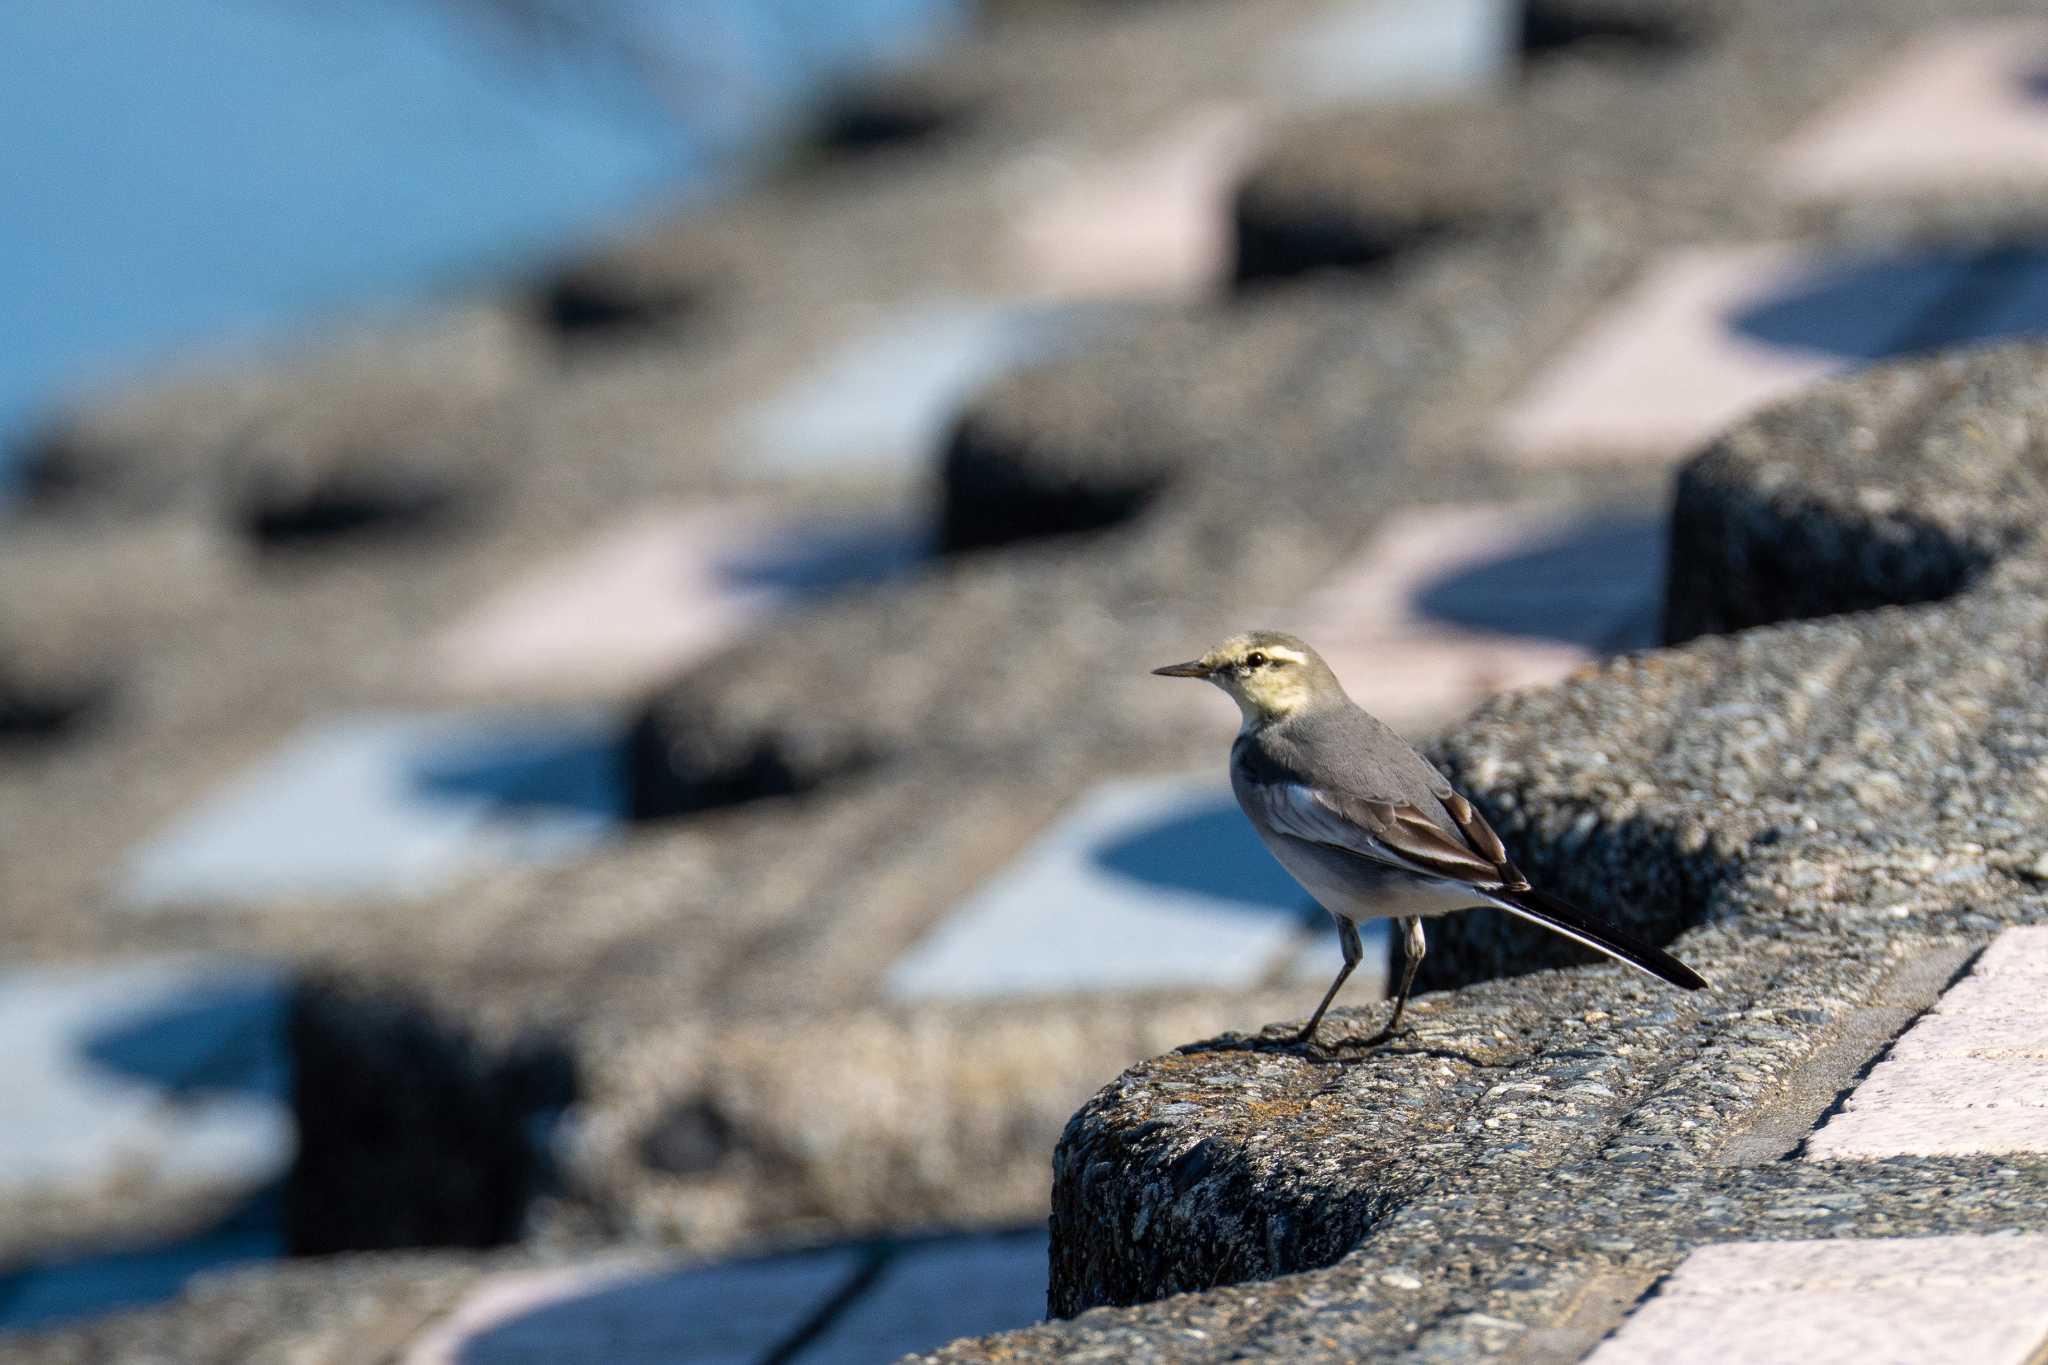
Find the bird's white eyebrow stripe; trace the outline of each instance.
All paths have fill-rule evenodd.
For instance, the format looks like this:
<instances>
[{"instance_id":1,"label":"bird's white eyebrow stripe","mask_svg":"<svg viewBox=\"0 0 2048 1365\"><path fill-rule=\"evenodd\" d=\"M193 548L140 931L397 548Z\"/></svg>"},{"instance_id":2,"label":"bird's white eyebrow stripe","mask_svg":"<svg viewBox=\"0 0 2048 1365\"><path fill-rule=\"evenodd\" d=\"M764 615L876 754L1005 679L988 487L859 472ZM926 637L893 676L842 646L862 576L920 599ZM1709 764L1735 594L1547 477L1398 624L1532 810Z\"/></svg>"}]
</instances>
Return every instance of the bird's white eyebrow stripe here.
<instances>
[{"instance_id":1,"label":"bird's white eyebrow stripe","mask_svg":"<svg viewBox=\"0 0 2048 1365\"><path fill-rule=\"evenodd\" d=\"M1269 647L1259 647L1259 652L1263 652L1269 659L1278 659L1297 664L1306 664L1305 656L1296 651L1283 647Z\"/></svg>"}]
</instances>

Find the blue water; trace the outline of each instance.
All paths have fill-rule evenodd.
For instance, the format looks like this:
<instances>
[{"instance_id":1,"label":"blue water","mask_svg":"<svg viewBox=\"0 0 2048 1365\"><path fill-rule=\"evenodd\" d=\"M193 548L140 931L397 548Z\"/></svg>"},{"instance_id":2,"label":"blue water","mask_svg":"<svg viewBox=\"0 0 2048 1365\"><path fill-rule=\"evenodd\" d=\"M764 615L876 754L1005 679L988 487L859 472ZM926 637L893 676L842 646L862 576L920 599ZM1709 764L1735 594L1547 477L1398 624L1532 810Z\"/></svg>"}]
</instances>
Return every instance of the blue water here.
<instances>
[{"instance_id":1,"label":"blue water","mask_svg":"<svg viewBox=\"0 0 2048 1365\"><path fill-rule=\"evenodd\" d=\"M0 6L0 460L4 487L8 444L37 413L79 387L116 378L196 343L215 344L292 328L331 310L404 302L465 286L558 252L653 204L685 200L729 181L823 81L854 65L898 56L948 34L961 0L353 0L5 0Z\"/></svg>"}]
</instances>

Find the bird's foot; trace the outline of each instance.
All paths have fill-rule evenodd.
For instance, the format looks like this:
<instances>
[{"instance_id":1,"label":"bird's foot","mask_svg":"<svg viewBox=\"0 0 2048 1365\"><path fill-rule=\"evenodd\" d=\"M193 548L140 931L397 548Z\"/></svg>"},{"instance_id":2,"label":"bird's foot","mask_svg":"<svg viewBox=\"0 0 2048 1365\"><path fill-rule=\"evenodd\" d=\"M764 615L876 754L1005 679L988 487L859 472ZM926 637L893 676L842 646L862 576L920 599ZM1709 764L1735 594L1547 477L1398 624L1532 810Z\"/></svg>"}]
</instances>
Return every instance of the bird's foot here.
<instances>
[{"instance_id":1,"label":"bird's foot","mask_svg":"<svg viewBox=\"0 0 2048 1365\"><path fill-rule=\"evenodd\" d=\"M1345 1042L1344 1046L1350 1050L1360 1052L1376 1049L1407 1035L1411 1031L1401 1029L1390 1023L1371 1036L1362 1040Z\"/></svg>"},{"instance_id":2,"label":"bird's foot","mask_svg":"<svg viewBox=\"0 0 2048 1365\"><path fill-rule=\"evenodd\" d=\"M1276 1041L1280 1050L1297 1052L1313 1060L1330 1061L1358 1061L1363 1055L1405 1035L1407 1031L1390 1024L1369 1037L1361 1040L1338 1038L1325 1047L1311 1031L1303 1030Z\"/></svg>"}]
</instances>

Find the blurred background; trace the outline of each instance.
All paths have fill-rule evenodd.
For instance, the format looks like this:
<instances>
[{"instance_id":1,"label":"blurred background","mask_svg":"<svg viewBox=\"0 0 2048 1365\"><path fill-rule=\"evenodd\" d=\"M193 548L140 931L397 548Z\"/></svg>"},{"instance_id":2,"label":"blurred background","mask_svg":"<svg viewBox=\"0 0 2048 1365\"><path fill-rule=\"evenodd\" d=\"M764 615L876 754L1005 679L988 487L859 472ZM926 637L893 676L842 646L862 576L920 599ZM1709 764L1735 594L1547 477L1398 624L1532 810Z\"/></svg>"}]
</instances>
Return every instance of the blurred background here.
<instances>
[{"instance_id":1,"label":"blurred background","mask_svg":"<svg viewBox=\"0 0 2048 1365\"><path fill-rule=\"evenodd\" d=\"M1423 741L1489 698L1658 641L1670 473L1730 422L1828 375L1924 350L2048 331L2048 23L1977 0L371 0L12 0L0 20L0 1081L0 1350L32 1359L622 1359L818 1362L882 1360L1043 1317L1050 1151L1068 1114L1130 1063L1200 1037L1305 1015L1337 964L1335 934L1242 825L1222 776L1235 710L1219 695L1147 673L1250 626L1293 628L1325 651L1360 702ZM1343 1000L1370 1012L1391 964L1382 938Z\"/></svg>"}]
</instances>

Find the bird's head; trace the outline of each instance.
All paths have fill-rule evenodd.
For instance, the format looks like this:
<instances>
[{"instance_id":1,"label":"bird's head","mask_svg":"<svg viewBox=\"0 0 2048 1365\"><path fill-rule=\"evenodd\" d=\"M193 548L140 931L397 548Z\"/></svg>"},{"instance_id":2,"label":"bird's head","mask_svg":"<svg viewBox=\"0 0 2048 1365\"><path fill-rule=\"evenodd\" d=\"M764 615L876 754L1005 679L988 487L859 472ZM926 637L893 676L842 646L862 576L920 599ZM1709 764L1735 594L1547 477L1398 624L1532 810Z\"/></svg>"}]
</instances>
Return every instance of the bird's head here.
<instances>
[{"instance_id":1,"label":"bird's head","mask_svg":"<svg viewBox=\"0 0 2048 1365\"><path fill-rule=\"evenodd\" d=\"M1280 720L1320 704L1346 699L1334 674L1318 654L1299 638L1281 632L1260 630L1233 636L1191 661L1152 670L1161 676L1203 678L1217 685L1238 703L1247 728Z\"/></svg>"}]
</instances>

